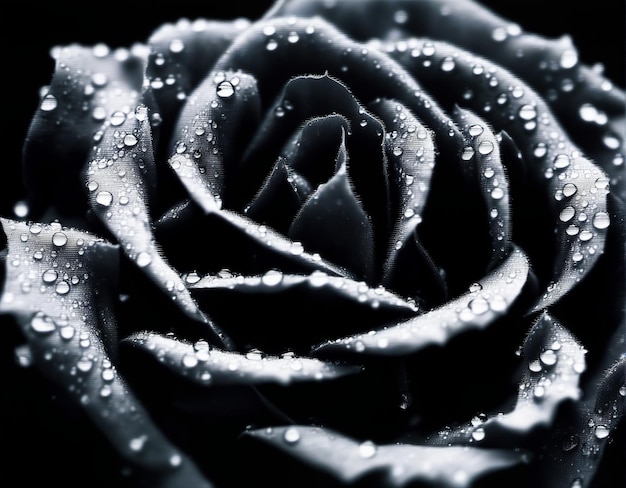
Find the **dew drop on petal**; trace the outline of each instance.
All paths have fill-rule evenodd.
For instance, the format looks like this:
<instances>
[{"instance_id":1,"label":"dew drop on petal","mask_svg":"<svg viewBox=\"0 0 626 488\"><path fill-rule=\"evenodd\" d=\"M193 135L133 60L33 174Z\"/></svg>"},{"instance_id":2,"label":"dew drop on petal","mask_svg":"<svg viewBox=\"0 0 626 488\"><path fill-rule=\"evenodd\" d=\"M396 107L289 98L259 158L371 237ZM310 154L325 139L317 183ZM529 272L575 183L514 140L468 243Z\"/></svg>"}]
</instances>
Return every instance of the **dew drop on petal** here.
<instances>
[{"instance_id":1,"label":"dew drop on petal","mask_svg":"<svg viewBox=\"0 0 626 488\"><path fill-rule=\"evenodd\" d=\"M541 362L546 365L549 366L556 364L558 358L556 354L553 349L549 349L540 354L540 358Z\"/></svg>"},{"instance_id":2,"label":"dew drop on petal","mask_svg":"<svg viewBox=\"0 0 626 488\"><path fill-rule=\"evenodd\" d=\"M604 212L597 212L594 216L592 221L593 225L596 229L605 229L609 227L610 223L610 219L608 213Z\"/></svg>"},{"instance_id":3,"label":"dew drop on petal","mask_svg":"<svg viewBox=\"0 0 626 488\"><path fill-rule=\"evenodd\" d=\"M147 252L140 252L137 256L136 258L136 262L138 266L142 268L147 266L152 262L152 258L150 254Z\"/></svg>"},{"instance_id":4,"label":"dew drop on petal","mask_svg":"<svg viewBox=\"0 0 626 488\"><path fill-rule=\"evenodd\" d=\"M234 95L235 91L233 84L229 81L223 81L217 85L216 92L217 96L221 98L229 98Z\"/></svg>"},{"instance_id":5,"label":"dew drop on petal","mask_svg":"<svg viewBox=\"0 0 626 488\"><path fill-rule=\"evenodd\" d=\"M473 430L471 435L473 440L478 441L480 441L484 439L486 435L485 430L482 428L477 428Z\"/></svg>"},{"instance_id":6,"label":"dew drop on petal","mask_svg":"<svg viewBox=\"0 0 626 488\"><path fill-rule=\"evenodd\" d=\"M113 196L110 192L106 191L101 191L97 193L96 198L96 202L100 205L107 207L111 205L113 201Z\"/></svg>"},{"instance_id":7,"label":"dew drop on petal","mask_svg":"<svg viewBox=\"0 0 626 488\"><path fill-rule=\"evenodd\" d=\"M563 222L567 222L573 218L575 214L575 208L571 206L567 206L562 209L562 210L559 215L559 219Z\"/></svg>"},{"instance_id":8,"label":"dew drop on petal","mask_svg":"<svg viewBox=\"0 0 626 488\"><path fill-rule=\"evenodd\" d=\"M283 278L283 274L277 270L269 270L263 275L261 279L262 283L268 286L274 286L280 284Z\"/></svg>"},{"instance_id":9,"label":"dew drop on petal","mask_svg":"<svg viewBox=\"0 0 626 488\"><path fill-rule=\"evenodd\" d=\"M58 102L55 96L51 94L46 94L43 98L40 105L41 110L48 112L52 111L56 109L58 105Z\"/></svg>"},{"instance_id":10,"label":"dew drop on petal","mask_svg":"<svg viewBox=\"0 0 626 488\"><path fill-rule=\"evenodd\" d=\"M70 285L67 281L63 280L59 281L55 287L55 290L57 294L62 295L69 293L70 289Z\"/></svg>"},{"instance_id":11,"label":"dew drop on petal","mask_svg":"<svg viewBox=\"0 0 626 488\"><path fill-rule=\"evenodd\" d=\"M42 279L44 283L52 283L56 281L58 277L58 273L56 270L52 269L47 269L49 270L44 271L42 275Z\"/></svg>"},{"instance_id":12,"label":"dew drop on petal","mask_svg":"<svg viewBox=\"0 0 626 488\"><path fill-rule=\"evenodd\" d=\"M53 332L56 328L55 322L48 317L40 314L34 316L30 323L31 328L36 332L41 334L45 334Z\"/></svg>"},{"instance_id":13,"label":"dew drop on petal","mask_svg":"<svg viewBox=\"0 0 626 488\"><path fill-rule=\"evenodd\" d=\"M607 437L608 437L610 432L608 427L605 425L600 424L595 427L594 433L596 438L599 439L603 439Z\"/></svg>"},{"instance_id":14,"label":"dew drop on petal","mask_svg":"<svg viewBox=\"0 0 626 488\"><path fill-rule=\"evenodd\" d=\"M523 120L527 121L535 119L537 117L537 113L535 108L534 106L529 104L525 104L520 107L519 112L519 117Z\"/></svg>"},{"instance_id":15,"label":"dew drop on petal","mask_svg":"<svg viewBox=\"0 0 626 488\"><path fill-rule=\"evenodd\" d=\"M363 458L372 458L377 453L377 448L375 444L371 441L368 440L363 442L359 446L358 451L359 449L359 455Z\"/></svg>"},{"instance_id":16,"label":"dew drop on petal","mask_svg":"<svg viewBox=\"0 0 626 488\"><path fill-rule=\"evenodd\" d=\"M60 247L64 246L68 241L67 235L62 232L57 232L53 234L52 238L52 242L55 246Z\"/></svg>"},{"instance_id":17,"label":"dew drop on petal","mask_svg":"<svg viewBox=\"0 0 626 488\"><path fill-rule=\"evenodd\" d=\"M294 444L300 441L300 434L296 427L289 427L284 431L283 438L288 444Z\"/></svg>"},{"instance_id":18,"label":"dew drop on petal","mask_svg":"<svg viewBox=\"0 0 626 488\"><path fill-rule=\"evenodd\" d=\"M487 155L491 153L493 151L494 147L493 143L489 141L483 141L479 144L478 148L478 152L483 155Z\"/></svg>"}]
</instances>

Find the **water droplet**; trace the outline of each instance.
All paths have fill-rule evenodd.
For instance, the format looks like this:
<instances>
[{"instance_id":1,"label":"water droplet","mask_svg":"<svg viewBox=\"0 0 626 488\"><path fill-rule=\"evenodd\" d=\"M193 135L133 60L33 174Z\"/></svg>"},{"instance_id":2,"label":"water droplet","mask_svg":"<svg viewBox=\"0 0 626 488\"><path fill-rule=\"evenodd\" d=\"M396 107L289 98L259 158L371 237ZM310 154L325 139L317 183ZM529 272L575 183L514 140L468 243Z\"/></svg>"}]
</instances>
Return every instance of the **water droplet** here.
<instances>
[{"instance_id":1,"label":"water droplet","mask_svg":"<svg viewBox=\"0 0 626 488\"><path fill-rule=\"evenodd\" d=\"M491 192L491 197L495 200L499 200L503 198L504 196L504 190L500 187L495 187Z\"/></svg>"},{"instance_id":2,"label":"water droplet","mask_svg":"<svg viewBox=\"0 0 626 488\"><path fill-rule=\"evenodd\" d=\"M471 293L475 293L479 291L483 288L481 284L477 282L470 284L469 290Z\"/></svg>"},{"instance_id":3,"label":"water droplet","mask_svg":"<svg viewBox=\"0 0 626 488\"><path fill-rule=\"evenodd\" d=\"M519 113L519 117L523 120L527 121L535 119L537 117L537 113L536 108L532 105L526 104L521 106L518 113Z\"/></svg>"},{"instance_id":4,"label":"water droplet","mask_svg":"<svg viewBox=\"0 0 626 488\"><path fill-rule=\"evenodd\" d=\"M179 53L183 51L185 46L184 47L184 42L180 39L174 39L169 43L169 48L170 52L175 53Z\"/></svg>"},{"instance_id":5,"label":"water droplet","mask_svg":"<svg viewBox=\"0 0 626 488\"><path fill-rule=\"evenodd\" d=\"M266 45L266 49L269 51L273 51L277 49L278 45L277 41L273 39L270 39Z\"/></svg>"},{"instance_id":6,"label":"water droplet","mask_svg":"<svg viewBox=\"0 0 626 488\"><path fill-rule=\"evenodd\" d=\"M40 314L36 314L32 319L30 323L31 328L36 332L41 334L45 334L53 332L56 328L56 324L50 317Z\"/></svg>"},{"instance_id":7,"label":"water droplet","mask_svg":"<svg viewBox=\"0 0 626 488\"><path fill-rule=\"evenodd\" d=\"M575 67L578 62L578 55L576 51L569 49L564 51L561 55L560 60L560 66L565 69L569 69Z\"/></svg>"},{"instance_id":8,"label":"water droplet","mask_svg":"<svg viewBox=\"0 0 626 488\"><path fill-rule=\"evenodd\" d=\"M57 294L62 295L69 293L70 289L70 285L67 281L63 280L59 281L55 287L55 290Z\"/></svg>"},{"instance_id":9,"label":"water droplet","mask_svg":"<svg viewBox=\"0 0 626 488\"><path fill-rule=\"evenodd\" d=\"M359 449L359 455L363 458L370 458L374 457L377 451L376 445L371 441L368 440L363 442L359 446L358 451Z\"/></svg>"},{"instance_id":10,"label":"water droplet","mask_svg":"<svg viewBox=\"0 0 626 488\"><path fill-rule=\"evenodd\" d=\"M229 98L233 96L235 92L234 87L230 81L223 81L217 85L216 92L217 96L221 98Z\"/></svg>"},{"instance_id":11,"label":"water droplet","mask_svg":"<svg viewBox=\"0 0 626 488\"><path fill-rule=\"evenodd\" d=\"M49 270L44 271L42 275L42 279L44 283L52 283L56 281L58 277L58 274L56 270L52 269L47 269Z\"/></svg>"},{"instance_id":12,"label":"water droplet","mask_svg":"<svg viewBox=\"0 0 626 488\"><path fill-rule=\"evenodd\" d=\"M594 227L598 229L605 229L609 227L610 223L610 218L607 212L597 212L594 216L592 222Z\"/></svg>"},{"instance_id":13,"label":"water droplet","mask_svg":"<svg viewBox=\"0 0 626 488\"><path fill-rule=\"evenodd\" d=\"M555 157L554 162L554 167L557 169L563 169L569 166L570 164L570 157L565 154L559 154Z\"/></svg>"},{"instance_id":14,"label":"water droplet","mask_svg":"<svg viewBox=\"0 0 626 488\"><path fill-rule=\"evenodd\" d=\"M556 354L553 349L548 349L541 353L540 358L541 362L546 365L549 366L556 364L558 358Z\"/></svg>"},{"instance_id":15,"label":"water droplet","mask_svg":"<svg viewBox=\"0 0 626 488\"><path fill-rule=\"evenodd\" d=\"M107 207L111 205L113 200L113 196L110 192L106 191L101 191L97 193L96 198L96 202L100 205Z\"/></svg>"},{"instance_id":16,"label":"water droplet","mask_svg":"<svg viewBox=\"0 0 626 488\"><path fill-rule=\"evenodd\" d=\"M400 24L405 24L408 20L408 14L406 10L400 9L394 12L393 18L395 23Z\"/></svg>"},{"instance_id":17,"label":"water droplet","mask_svg":"<svg viewBox=\"0 0 626 488\"><path fill-rule=\"evenodd\" d=\"M61 247L67 244L68 240L67 236L65 233L61 232L55 232L52 237L52 242L55 246L60 247Z\"/></svg>"},{"instance_id":18,"label":"water droplet","mask_svg":"<svg viewBox=\"0 0 626 488\"><path fill-rule=\"evenodd\" d=\"M130 147L135 146L138 142L138 141L137 137L132 134L126 134L123 140L125 146Z\"/></svg>"},{"instance_id":19,"label":"water droplet","mask_svg":"<svg viewBox=\"0 0 626 488\"><path fill-rule=\"evenodd\" d=\"M572 219L575 215L576 212L574 207L572 206L565 206L561 211L559 215L559 219L563 222L567 222Z\"/></svg>"},{"instance_id":20,"label":"water droplet","mask_svg":"<svg viewBox=\"0 0 626 488\"><path fill-rule=\"evenodd\" d=\"M462 153L461 155L461 159L465 161L469 161L474 155L474 149L469 146L464 148Z\"/></svg>"},{"instance_id":21,"label":"water droplet","mask_svg":"<svg viewBox=\"0 0 626 488\"><path fill-rule=\"evenodd\" d=\"M540 399L544 397L546 392L545 389L546 388L542 385L536 385L533 391L534 398Z\"/></svg>"},{"instance_id":22,"label":"water droplet","mask_svg":"<svg viewBox=\"0 0 626 488\"><path fill-rule=\"evenodd\" d=\"M487 155L491 153L493 151L494 147L493 143L490 141L481 141L478 147L478 152L483 155Z\"/></svg>"},{"instance_id":23,"label":"water droplet","mask_svg":"<svg viewBox=\"0 0 626 488\"><path fill-rule=\"evenodd\" d=\"M124 112L120 111L115 111L111 116L110 120L110 124L113 126L118 126L122 125L125 121L126 119L126 115Z\"/></svg>"},{"instance_id":24,"label":"water droplet","mask_svg":"<svg viewBox=\"0 0 626 488\"><path fill-rule=\"evenodd\" d=\"M93 363L91 359L85 357L81 357L83 358L79 359L76 365L77 369L82 372L85 373L89 372L92 368L93 367Z\"/></svg>"},{"instance_id":25,"label":"water droplet","mask_svg":"<svg viewBox=\"0 0 626 488\"><path fill-rule=\"evenodd\" d=\"M261 279L262 283L268 286L274 286L280 284L283 278L282 272L275 270L269 270L263 275Z\"/></svg>"},{"instance_id":26,"label":"water droplet","mask_svg":"<svg viewBox=\"0 0 626 488\"><path fill-rule=\"evenodd\" d=\"M142 268L147 266L151 263L152 259L151 255L147 252L140 252L137 256L136 258L136 262L139 267Z\"/></svg>"},{"instance_id":27,"label":"water droplet","mask_svg":"<svg viewBox=\"0 0 626 488\"><path fill-rule=\"evenodd\" d=\"M469 309L471 310L473 314L478 315L485 313L489 310L489 305L488 301L483 298L478 298L471 300L468 304Z\"/></svg>"},{"instance_id":28,"label":"water droplet","mask_svg":"<svg viewBox=\"0 0 626 488\"><path fill-rule=\"evenodd\" d=\"M454 58L450 57L452 56L447 56L442 60L441 67L442 71L447 72L448 72L452 71L455 67L455 63Z\"/></svg>"},{"instance_id":29,"label":"water droplet","mask_svg":"<svg viewBox=\"0 0 626 488\"><path fill-rule=\"evenodd\" d=\"M605 425L600 424L595 427L594 433L596 438L599 439L603 439L609 436L610 432L609 428Z\"/></svg>"},{"instance_id":30,"label":"water droplet","mask_svg":"<svg viewBox=\"0 0 626 488\"><path fill-rule=\"evenodd\" d=\"M577 190L578 190L575 184L571 183L566 183L563 187L562 191L563 195L563 196L568 198L571 197L576 194Z\"/></svg>"},{"instance_id":31,"label":"water droplet","mask_svg":"<svg viewBox=\"0 0 626 488\"><path fill-rule=\"evenodd\" d=\"M484 439L486 435L484 428L480 427L473 430L471 435L473 440L478 441L480 441Z\"/></svg>"},{"instance_id":32,"label":"water droplet","mask_svg":"<svg viewBox=\"0 0 626 488\"><path fill-rule=\"evenodd\" d=\"M471 136L475 137L483 133L484 130L482 126L477 124L474 124L469 127L468 131L470 135Z\"/></svg>"},{"instance_id":33,"label":"water droplet","mask_svg":"<svg viewBox=\"0 0 626 488\"><path fill-rule=\"evenodd\" d=\"M143 435L138 437L131 439L129 443L129 447L132 451L137 452L143 449L144 446L147 440L147 435Z\"/></svg>"},{"instance_id":34,"label":"water droplet","mask_svg":"<svg viewBox=\"0 0 626 488\"><path fill-rule=\"evenodd\" d=\"M300 441L300 434L298 430L294 427L289 427L284 431L283 438L288 444L294 444Z\"/></svg>"},{"instance_id":35,"label":"water droplet","mask_svg":"<svg viewBox=\"0 0 626 488\"><path fill-rule=\"evenodd\" d=\"M296 31L292 31L288 34L287 38L288 42L293 44L294 43L298 42L299 38L299 36L297 32Z\"/></svg>"},{"instance_id":36,"label":"water droplet","mask_svg":"<svg viewBox=\"0 0 626 488\"><path fill-rule=\"evenodd\" d=\"M51 94L46 94L43 98L40 105L41 110L48 112L55 110L57 108L58 104L57 100L55 96Z\"/></svg>"}]
</instances>

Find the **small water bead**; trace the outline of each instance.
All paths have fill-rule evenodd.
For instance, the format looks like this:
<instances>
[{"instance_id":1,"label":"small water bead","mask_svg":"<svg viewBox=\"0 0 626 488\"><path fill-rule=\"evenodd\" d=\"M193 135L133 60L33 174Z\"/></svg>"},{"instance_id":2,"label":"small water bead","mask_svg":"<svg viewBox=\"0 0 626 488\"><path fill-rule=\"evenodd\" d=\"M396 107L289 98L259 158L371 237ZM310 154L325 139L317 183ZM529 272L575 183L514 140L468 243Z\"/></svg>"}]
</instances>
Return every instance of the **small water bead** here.
<instances>
[{"instance_id":1,"label":"small water bead","mask_svg":"<svg viewBox=\"0 0 626 488\"><path fill-rule=\"evenodd\" d=\"M47 334L52 332L56 329L56 325L54 321L49 317L45 315L41 314L36 314L33 318L30 323L31 328L36 332L42 334Z\"/></svg>"},{"instance_id":2,"label":"small water bead","mask_svg":"<svg viewBox=\"0 0 626 488\"><path fill-rule=\"evenodd\" d=\"M148 266L152 261L152 259L151 255L147 252L141 252L136 256L136 261L137 265L141 268Z\"/></svg>"},{"instance_id":3,"label":"small water bead","mask_svg":"<svg viewBox=\"0 0 626 488\"><path fill-rule=\"evenodd\" d=\"M461 159L465 161L469 161L473 157L475 152L473 148L469 146L464 148L462 153L461 155Z\"/></svg>"},{"instance_id":4,"label":"small water bead","mask_svg":"<svg viewBox=\"0 0 626 488\"><path fill-rule=\"evenodd\" d=\"M55 232L52 237L52 243L57 247L62 247L66 245L68 241L67 235L65 233L61 232Z\"/></svg>"},{"instance_id":5,"label":"small water bead","mask_svg":"<svg viewBox=\"0 0 626 488\"><path fill-rule=\"evenodd\" d=\"M477 282L470 284L469 291L472 293L476 293L481 290L483 289L483 288L481 284Z\"/></svg>"},{"instance_id":6,"label":"small water bead","mask_svg":"<svg viewBox=\"0 0 626 488\"><path fill-rule=\"evenodd\" d=\"M575 184L571 183L566 183L563 187L562 192L563 196L568 198L571 197L576 194L577 190L578 190Z\"/></svg>"},{"instance_id":7,"label":"small water bead","mask_svg":"<svg viewBox=\"0 0 626 488\"><path fill-rule=\"evenodd\" d=\"M475 137L483 133L484 129L481 125L475 124L474 124L469 127L468 131L470 135L470 136Z\"/></svg>"},{"instance_id":8,"label":"small water bead","mask_svg":"<svg viewBox=\"0 0 626 488\"><path fill-rule=\"evenodd\" d=\"M301 437L299 431L294 427L289 427L284 431L283 435L283 439L289 444L293 444L298 443Z\"/></svg>"},{"instance_id":9,"label":"small water bead","mask_svg":"<svg viewBox=\"0 0 626 488\"><path fill-rule=\"evenodd\" d=\"M92 111L92 118L97 121L101 121L105 119L107 115L107 112L105 107L100 106L96 106Z\"/></svg>"},{"instance_id":10,"label":"small water bead","mask_svg":"<svg viewBox=\"0 0 626 488\"><path fill-rule=\"evenodd\" d=\"M60 295L65 295L69 292L71 288L69 283L67 281L63 280L59 281L55 287L55 292Z\"/></svg>"},{"instance_id":11,"label":"small water bead","mask_svg":"<svg viewBox=\"0 0 626 488\"><path fill-rule=\"evenodd\" d=\"M504 190L500 187L495 187L491 192L491 198L495 200L499 200L503 198L504 196Z\"/></svg>"},{"instance_id":12,"label":"small water bead","mask_svg":"<svg viewBox=\"0 0 626 488\"><path fill-rule=\"evenodd\" d=\"M124 137L123 141L124 145L128 147L131 147L135 146L138 142L138 140L136 136L132 134L126 134Z\"/></svg>"},{"instance_id":13,"label":"small water bead","mask_svg":"<svg viewBox=\"0 0 626 488\"><path fill-rule=\"evenodd\" d=\"M193 368L197 366L199 361L198 360L197 356L194 354L184 354L181 360L183 367L189 369Z\"/></svg>"},{"instance_id":14,"label":"small water bead","mask_svg":"<svg viewBox=\"0 0 626 488\"><path fill-rule=\"evenodd\" d=\"M542 366L539 360L534 360L529 362L528 367L531 372L535 372L536 373L541 371L542 370Z\"/></svg>"},{"instance_id":15,"label":"small water bead","mask_svg":"<svg viewBox=\"0 0 626 488\"><path fill-rule=\"evenodd\" d=\"M554 167L557 169L562 169L567 168L570 164L570 157L565 154L558 154L555 158L553 164L554 162Z\"/></svg>"},{"instance_id":16,"label":"small water bead","mask_svg":"<svg viewBox=\"0 0 626 488\"><path fill-rule=\"evenodd\" d=\"M490 141L481 141L478 147L478 152L482 155L488 155L492 153L494 149L494 144Z\"/></svg>"},{"instance_id":17,"label":"small water bead","mask_svg":"<svg viewBox=\"0 0 626 488\"><path fill-rule=\"evenodd\" d=\"M288 33L287 40L288 42L293 44L298 42L299 40L299 36L297 32L296 31L292 31Z\"/></svg>"},{"instance_id":18,"label":"small water bead","mask_svg":"<svg viewBox=\"0 0 626 488\"><path fill-rule=\"evenodd\" d=\"M594 432L596 438L599 439L603 439L608 437L610 433L610 432L609 428L605 425L600 424L595 427Z\"/></svg>"},{"instance_id":19,"label":"small water bead","mask_svg":"<svg viewBox=\"0 0 626 488\"><path fill-rule=\"evenodd\" d=\"M583 242L585 242L590 240L593 238L593 234L591 231L587 230L584 230L580 232L579 236L579 240Z\"/></svg>"},{"instance_id":20,"label":"small water bead","mask_svg":"<svg viewBox=\"0 0 626 488\"><path fill-rule=\"evenodd\" d=\"M483 298L477 298L472 300L467 304L472 313L476 315L480 315L486 313L489 309L489 302Z\"/></svg>"},{"instance_id":21,"label":"small water bead","mask_svg":"<svg viewBox=\"0 0 626 488\"><path fill-rule=\"evenodd\" d=\"M270 39L266 45L266 50L271 51L273 51L277 49L278 45L277 41L273 39Z\"/></svg>"},{"instance_id":22,"label":"small water bead","mask_svg":"<svg viewBox=\"0 0 626 488\"><path fill-rule=\"evenodd\" d=\"M485 432L484 428L481 427L474 429L471 434L471 436L474 441L479 441L483 440L486 436L486 432Z\"/></svg>"},{"instance_id":23,"label":"small water bead","mask_svg":"<svg viewBox=\"0 0 626 488\"><path fill-rule=\"evenodd\" d=\"M544 397L546 392L546 390L544 386L542 385L538 385L534 387L533 394L536 399L540 399Z\"/></svg>"},{"instance_id":24,"label":"small water bead","mask_svg":"<svg viewBox=\"0 0 626 488\"><path fill-rule=\"evenodd\" d=\"M447 56L442 60L441 67L442 71L447 72L448 72L452 71L455 67L455 62L453 57L449 56Z\"/></svg>"},{"instance_id":25,"label":"small water bead","mask_svg":"<svg viewBox=\"0 0 626 488\"><path fill-rule=\"evenodd\" d=\"M607 212L597 212L593 218L592 223L595 228L600 230L608 228L610 224L610 218Z\"/></svg>"},{"instance_id":26,"label":"small water bead","mask_svg":"<svg viewBox=\"0 0 626 488\"><path fill-rule=\"evenodd\" d=\"M48 94L43 97L43 98L40 105L40 109L46 112L50 112L55 110L57 108L58 104L57 98L53 95L52 94Z\"/></svg>"},{"instance_id":27,"label":"small water bead","mask_svg":"<svg viewBox=\"0 0 626 488\"><path fill-rule=\"evenodd\" d=\"M576 211L574 207L572 206L565 206L561 211L559 215L559 219L563 222L567 222L571 220L575 215Z\"/></svg>"},{"instance_id":28,"label":"small water bead","mask_svg":"<svg viewBox=\"0 0 626 488\"><path fill-rule=\"evenodd\" d=\"M175 53L179 53L183 51L185 47L184 42L180 39L174 39L169 43L169 48L170 52Z\"/></svg>"},{"instance_id":29,"label":"small water bead","mask_svg":"<svg viewBox=\"0 0 626 488\"><path fill-rule=\"evenodd\" d=\"M368 440L361 443L358 448L360 457L368 459L375 456L377 451L377 446L371 441Z\"/></svg>"},{"instance_id":30,"label":"small water bead","mask_svg":"<svg viewBox=\"0 0 626 488\"><path fill-rule=\"evenodd\" d=\"M541 353L540 358L541 362L545 365L548 366L552 366L557 363L558 358L554 350L550 349L548 349Z\"/></svg>"},{"instance_id":31,"label":"small water bead","mask_svg":"<svg viewBox=\"0 0 626 488\"><path fill-rule=\"evenodd\" d=\"M96 202L100 205L107 207L111 205L113 201L113 196L110 192L106 191L100 191L96 196Z\"/></svg>"},{"instance_id":32,"label":"small water bead","mask_svg":"<svg viewBox=\"0 0 626 488\"><path fill-rule=\"evenodd\" d=\"M58 274L56 270L52 269L47 269L42 275L42 279L44 283L52 283L56 281L58 277Z\"/></svg>"},{"instance_id":33,"label":"small water bead","mask_svg":"<svg viewBox=\"0 0 626 488\"><path fill-rule=\"evenodd\" d=\"M563 69L568 69L572 68L577 65L578 61L578 53L574 50L569 49L564 51L561 55L559 63Z\"/></svg>"},{"instance_id":34,"label":"small water bead","mask_svg":"<svg viewBox=\"0 0 626 488\"><path fill-rule=\"evenodd\" d=\"M615 150L619 149L620 145L620 141L616 136L610 135L606 135L602 139L604 144L608 149Z\"/></svg>"},{"instance_id":35,"label":"small water bead","mask_svg":"<svg viewBox=\"0 0 626 488\"><path fill-rule=\"evenodd\" d=\"M126 119L126 115L124 112L120 111L115 111L111 116L110 120L110 124L113 126L118 126L122 125L125 121Z\"/></svg>"},{"instance_id":36,"label":"small water bead","mask_svg":"<svg viewBox=\"0 0 626 488\"><path fill-rule=\"evenodd\" d=\"M562 444L562 447L564 451L569 452L567 451L572 451L574 449L579 445L580 441L579 437L575 435L568 435L564 440Z\"/></svg>"},{"instance_id":37,"label":"small water bead","mask_svg":"<svg viewBox=\"0 0 626 488\"><path fill-rule=\"evenodd\" d=\"M521 106L518 113L520 118L523 120L528 121L535 119L537 116L537 112L535 106L528 104L526 104Z\"/></svg>"},{"instance_id":38,"label":"small water bead","mask_svg":"<svg viewBox=\"0 0 626 488\"><path fill-rule=\"evenodd\" d=\"M141 451L143 448L148 438L146 435L144 435L131 439L129 443L129 447L132 451L137 452Z\"/></svg>"},{"instance_id":39,"label":"small water bead","mask_svg":"<svg viewBox=\"0 0 626 488\"><path fill-rule=\"evenodd\" d=\"M275 270L269 270L262 276L261 281L264 284L268 286L274 286L280 284L283 278L282 272Z\"/></svg>"},{"instance_id":40,"label":"small water bead","mask_svg":"<svg viewBox=\"0 0 626 488\"><path fill-rule=\"evenodd\" d=\"M217 85L216 92L217 96L221 98L229 98L233 96L235 92L235 89L233 85L230 81L222 81Z\"/></svg>"}]
</instances>

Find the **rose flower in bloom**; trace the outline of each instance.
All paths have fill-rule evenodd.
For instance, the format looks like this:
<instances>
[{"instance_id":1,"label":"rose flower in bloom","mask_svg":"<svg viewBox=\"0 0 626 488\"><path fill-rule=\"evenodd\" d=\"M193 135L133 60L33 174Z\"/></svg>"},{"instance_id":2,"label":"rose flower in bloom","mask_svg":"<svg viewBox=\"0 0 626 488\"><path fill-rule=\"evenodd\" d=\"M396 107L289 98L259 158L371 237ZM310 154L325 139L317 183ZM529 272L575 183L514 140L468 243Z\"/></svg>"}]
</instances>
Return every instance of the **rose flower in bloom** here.
<instances>
[{"instance_id":1,"label":"rose flower in bloom","mask_svg":"<svg viewBox=\"0 0 626 488\"><path fill-rule=\"evenodd\" d=\"M470 487L475 486L602 487L623 479L624 407L625 261L624 92L597 70L582 64L569 38L553 40L533 34L471 0L285 0L254 20L185 19L158 27L149 38L125 49L71 44L53 48L55 68L23 143L23 180L27 193L12 215L2 215L1 311L5 333L4 355L11 379L8 395L29 398L11 429L16 461L27 461L20 484L36 478L69 486L185 487L300 486ZM7 191L16 183L5 178L0 184Z\"/></svg>"}]
</instances>

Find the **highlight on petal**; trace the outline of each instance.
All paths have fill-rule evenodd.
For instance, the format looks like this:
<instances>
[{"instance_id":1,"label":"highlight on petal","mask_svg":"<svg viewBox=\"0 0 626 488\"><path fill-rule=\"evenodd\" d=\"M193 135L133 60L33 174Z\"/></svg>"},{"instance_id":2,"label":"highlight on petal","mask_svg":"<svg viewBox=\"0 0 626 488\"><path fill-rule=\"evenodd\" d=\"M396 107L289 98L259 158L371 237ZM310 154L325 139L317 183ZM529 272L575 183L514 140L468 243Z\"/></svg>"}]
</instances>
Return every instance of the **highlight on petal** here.
<instances>
[{"instance_id":1,"label":"highlight on petal","mask_svg":"<svg viewBox=\"0 0 626 488\"><path fill-rule=\"evenodd\" d=\"M519 295L528 278L529 264L525 255L521 250L516 248L509 255L506 260L479 282L471 284L467 292L439 307L399 323L365 333L323 343L315 347L315 353L344 353L366 355L400 356L413 353L427 346L437 344L443 345L452 337L468 330L485 328L506 312Z\"/></svg>"},{"instance_id":2,"label":"highlight on petal","mask_svg":"<svg viewBox=\"0 0 626 488\"><path fill-rule=\"evenodd\" d=\"M113 313L116 300L118 248L100 238L76 229L64 227L57 222L49 224L18 222L0 218L4 232L8 239L8 253L5 261L6 271L0 313L13 315L26 341L19 354L26 354L63 400L82 410L137 476L154 481L155 486L167 486L169 482L205 487L211 486L187 456L169 442L152 421L148 412L130 390L116 367L117 350L116 319Z\"/></svg>"},{"instance_id":3,"label":"highlight on petal","mask_svg":"<svg viewBox=\"0 0 626 488\"><path fill-rule=\"evenodd\" d=\"M341 365L312 358L293 356L268 356L257 350L252 350L245 354L220 350L211 348L207 342L202 340L192 343L170 337L147 332L141 332L124 339L125 343L150 355L177 374L199 384L207 386L216 385L275 383L286 385L302 381L327 381L348 374L360 372L360 367L356 365Z\"/></svg>"},{"instance_id":4,"label":"highlight on petal","mask_svg":"<svg viewBox=\"0 0 626 488\"><path fill-rule=\"evenodd\" d=\"M301 425L292 425L245 431L243 438L269 445L301 463L317 470L322 470L343 483L351 484L367 480L376 481L380 486L403 487L418 483L425 486L456 488L469 486L490 473L508 469L527 462L526 454L518 451L499 449L483 449L464 447L440 447L405 444L377 444L368 439L360 442L331 429Z\"/></svg>"}]
</instances>

